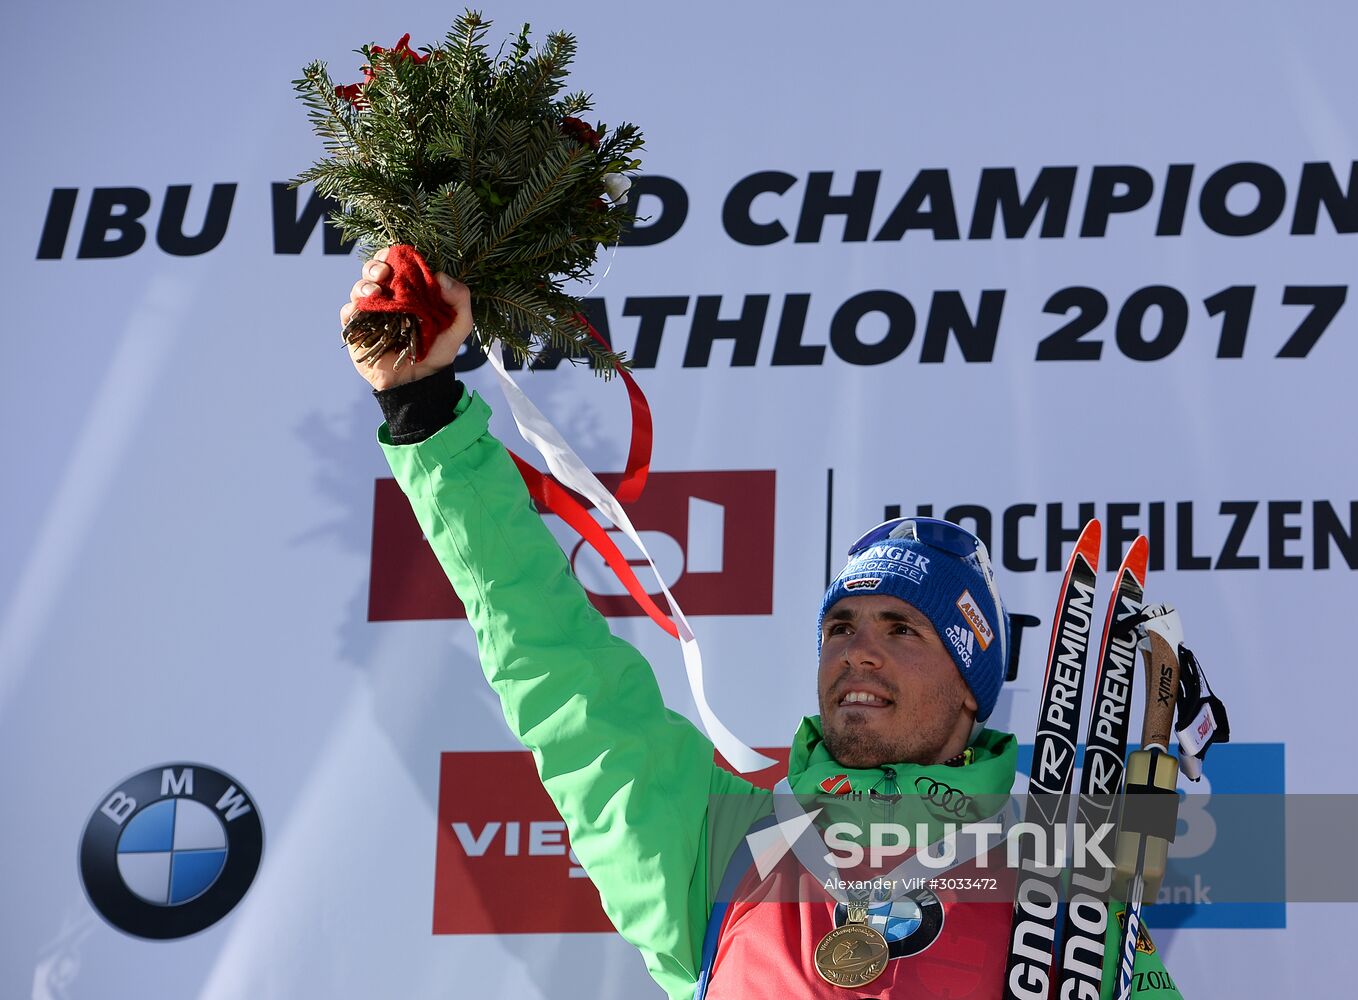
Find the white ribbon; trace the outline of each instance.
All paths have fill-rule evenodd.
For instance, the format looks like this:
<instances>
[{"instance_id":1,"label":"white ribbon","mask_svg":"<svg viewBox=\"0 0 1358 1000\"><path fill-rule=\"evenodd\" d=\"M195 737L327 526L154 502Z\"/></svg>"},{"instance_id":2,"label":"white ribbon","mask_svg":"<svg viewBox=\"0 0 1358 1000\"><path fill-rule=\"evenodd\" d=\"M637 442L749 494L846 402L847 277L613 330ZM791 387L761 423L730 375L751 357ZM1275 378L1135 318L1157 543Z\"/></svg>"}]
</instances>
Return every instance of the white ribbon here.
<instances>
[{"instance_id":1,"label":"white ribbon","mask_svg":"<svg viewBox=\"0 0 1358 1000\"><path fill-rule=\"evenodd\" d=\"M741 774L761 770L776 762L755 751L739 739L718 719L706 700L700 649L686 618L661 576L652 557L618 501L599 481L551 423L517 385L504 367L501 344L496 340L488 353L488 359L496 374L520 434L543 456L550 471L560 483L585 497L636 545L646 559L667 602L678 629L689 684L703 727L716 748Z\"/></svg>"},{"instance_id":2,"label":"white ribbon","mask_svg":"<svg viewBox=\"0 0 1358 1000\"><path fill-rule=\"evenodd\" d=\"M588 290L576 297L581 299L585 299L594 292L608 275L610 271L617 253L620 243L615 243L609 256L608 262L603 273L596 279Z\"/></svg>"}]
</instances>

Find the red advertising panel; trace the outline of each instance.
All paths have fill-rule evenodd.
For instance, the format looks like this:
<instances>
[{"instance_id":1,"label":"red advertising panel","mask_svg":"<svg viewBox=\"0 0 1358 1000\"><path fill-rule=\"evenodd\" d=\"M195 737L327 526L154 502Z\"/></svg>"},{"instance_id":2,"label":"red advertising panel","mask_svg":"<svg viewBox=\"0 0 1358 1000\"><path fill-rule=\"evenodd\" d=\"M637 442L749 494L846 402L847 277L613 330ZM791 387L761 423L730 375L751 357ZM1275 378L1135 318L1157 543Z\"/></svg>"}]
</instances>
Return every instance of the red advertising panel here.
<instances>
[{"instance_id":1,"label":"red advertising panel","mask_svg":"<svg viewBox=\"0 0 1358 1000\"><path fill-rule=\"evenodd\" d=\"M597 890L571 853L563 821L540 783L530 753L523 751L499 752L444 752L441 757L433 919L433 934L479 934L601 932L614 929L602 909ZM759 748L761 752L779 761L776 765L746 778L768 789L787 773L788 748Z\"/></svg>"},{"instance_id":2,"label":"red advertising panel","mask_svg":"<svg viewBox=\"0 0 1358 1000\"><path fill-rule=\"evenodd\" d=\"M772 614L775 487L773 470L652 472L644 494L627 511L675 597L688 615L759 615ZM369 601L369 621L463 618L466 613L425 540L406 499L393 479L376 481ZM644 615L590 546L575 537L564 543L572 568L597 608L607 616ZM621 532L609 531L649 592L660 594L650 570ZM609 489L617 485L618 475L600 476Z\"/></svg>"}]
</instances>

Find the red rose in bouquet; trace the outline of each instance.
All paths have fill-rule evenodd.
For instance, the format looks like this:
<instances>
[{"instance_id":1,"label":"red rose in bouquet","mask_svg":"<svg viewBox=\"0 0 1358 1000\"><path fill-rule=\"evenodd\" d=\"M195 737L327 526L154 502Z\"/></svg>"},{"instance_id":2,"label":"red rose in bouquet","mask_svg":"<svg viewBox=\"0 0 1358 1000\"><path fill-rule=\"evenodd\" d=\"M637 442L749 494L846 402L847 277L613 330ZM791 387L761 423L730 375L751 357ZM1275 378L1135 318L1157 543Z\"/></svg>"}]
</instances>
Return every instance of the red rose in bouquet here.
<instances>
[{"instance_id":1,"label":"red rose in bouquet","mask_svg":"<svg viewBox=\"0 0 1358 1000\"><path fill-rule=\"evenodd\" d=\"M600 145L600 137L594 129L581 119L571 116L567 116L562 119L561 126L562 133L591 148L597 150Z\"/></svg>"}]
</instances>

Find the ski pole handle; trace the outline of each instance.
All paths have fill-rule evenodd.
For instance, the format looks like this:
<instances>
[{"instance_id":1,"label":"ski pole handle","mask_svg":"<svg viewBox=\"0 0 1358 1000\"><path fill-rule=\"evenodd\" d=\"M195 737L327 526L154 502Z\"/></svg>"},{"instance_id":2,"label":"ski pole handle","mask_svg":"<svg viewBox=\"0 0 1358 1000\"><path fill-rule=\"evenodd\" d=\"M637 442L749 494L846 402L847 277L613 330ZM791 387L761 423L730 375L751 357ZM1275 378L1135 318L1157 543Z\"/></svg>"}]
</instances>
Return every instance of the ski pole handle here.
<instances>
[{"instance_id":1,"label":"ski pole handle","mask_svg":"<svg viewBox=\"0 0 1358 1000\"><path fill-rule=\"evenodd\" d=\"M1126 769L1122 819L1115 851L1116 883L1125 891L1135 876L1142 878L1147 899L1154 900L1165 871L1169 844L1174 839L1177 822L1177 760L1168 754L1177 700L1180 664L1177 647L1181 632L1175 611L1162 607L1141 640L1147 683L1147 694L1142 733L1142 748L1131 755Z\"/></svg>"},{"instance_id":2,"label":"ski pole handle","mask_svg":"<svg viewBox=\"0 0 1358 1000\"><path fill-rule=\"evenodd\" d=\"M1142 749L1158 748L1162 753L1167 753L1174 732L1173 725L1178 690L1180 666L1178 652L1158 631L1147 630L1148 647L1143 647L1147 682L1147 696L1141 740Z\"/></svg>"}]
</instances>

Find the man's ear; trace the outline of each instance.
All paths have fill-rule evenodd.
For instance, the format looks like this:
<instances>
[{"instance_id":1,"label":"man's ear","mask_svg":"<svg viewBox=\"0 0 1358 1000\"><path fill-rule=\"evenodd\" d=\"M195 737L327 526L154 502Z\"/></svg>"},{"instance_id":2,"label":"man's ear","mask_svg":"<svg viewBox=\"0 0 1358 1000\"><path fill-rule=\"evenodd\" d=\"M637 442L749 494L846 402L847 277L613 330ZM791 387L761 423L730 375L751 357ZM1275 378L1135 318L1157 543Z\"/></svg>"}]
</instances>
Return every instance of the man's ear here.
<instances>
[{"instance_id":1,"label":"man's ear","mask_svg":"<svg viewBox=\"0 0 1358 1000\"><path fill-rule=\"evenodd\" d=\"M963 706L971 712L974 718L979 709L978 704L970 687L964 684L965 696Z\"/></svg>"}]
</instances>

